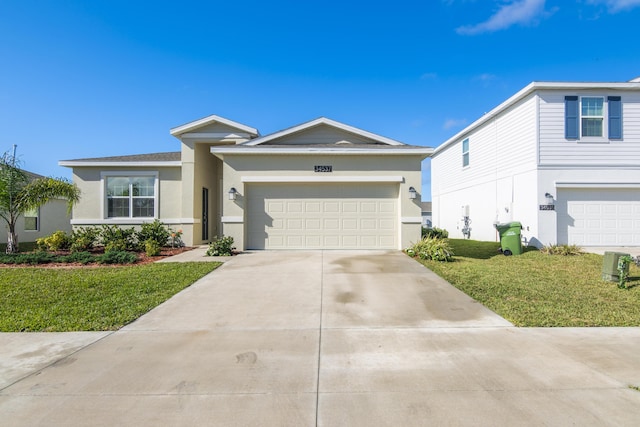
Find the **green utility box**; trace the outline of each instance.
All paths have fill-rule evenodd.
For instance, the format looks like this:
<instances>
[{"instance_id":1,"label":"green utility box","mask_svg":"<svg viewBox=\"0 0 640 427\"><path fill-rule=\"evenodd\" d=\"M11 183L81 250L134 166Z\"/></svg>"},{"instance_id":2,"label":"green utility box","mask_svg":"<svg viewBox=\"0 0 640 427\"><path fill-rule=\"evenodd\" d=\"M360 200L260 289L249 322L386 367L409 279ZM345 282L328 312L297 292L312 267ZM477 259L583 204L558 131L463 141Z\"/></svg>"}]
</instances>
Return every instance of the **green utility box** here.
<instances>
[{"instance_id":1,"label":"green utility box","mask_svg":"<svg viewBox=\"0 0 640 427\"><path fill-rule=\"evenodd\" d=\"M605 252L604 256L602 274L602 279L607 281L618 282L619 280L619 274L618 267L619 259L624 256L630 256L626 253L616 252ZM628 273L629 265L628 262L626 266L627 273Z\"/></svg>"},{"instance_id":2,"label":"green utility box","mask_svg":"<svg viewBox=\"0 0 640 427\"><path fill-rule=\"evenodd\" d=\"M521 240L521 234L522 226L520 222L511 222L505 223L494 224L499 233L501 246L500 250L505 256L522 254L523 250Z\"/></svg>"}]
</instances>

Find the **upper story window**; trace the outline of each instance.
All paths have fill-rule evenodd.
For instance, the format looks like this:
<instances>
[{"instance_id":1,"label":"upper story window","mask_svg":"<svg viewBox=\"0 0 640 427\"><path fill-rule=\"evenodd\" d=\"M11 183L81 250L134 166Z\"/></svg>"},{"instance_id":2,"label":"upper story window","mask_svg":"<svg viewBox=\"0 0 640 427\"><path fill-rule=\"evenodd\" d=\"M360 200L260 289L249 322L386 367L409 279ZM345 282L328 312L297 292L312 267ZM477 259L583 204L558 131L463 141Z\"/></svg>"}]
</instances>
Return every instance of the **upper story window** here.
<instances>
[{"instance_id":1,"label":"upper story window","mask_svg":"<svg viewBox=\"0 0 640 427\"><path fill-rule=\"evenodd\" d=\"M583 137L603 137L604 106L604 98L600 97L582 97L581 102L581 133Z\"/></svg>"},{"instance_id":2,"label":"upper story window","mask_svg":"<svg viewBox=\"0 0 640 427\"><path fill-rule=\"evenodd\" d=\"M144 174L128 176L119 174L105 176L106 196L106 216L109 218L152 218L156 217L157 200L157 177L155 173L152 175L148 174Z\"/></svg>"},{"instance_id":3,"label":"upper story window","mask_svg":"<svg viewBox=\"0 0 640 427\"><path fill-rule=\"evenodd\" d=\"M610 139L622 139L622 112L621 97L617 96L610 96L606 98L601 96L584 96L580 98L577 96L565 96L565 137L568 139L574 139L578 140L582 138L593 139L604 139L606 135Z\"/></svg>"},{"instance_id":4,"label":"upper story window","mask_svg":"<svg viewBox=\"0 0 640 427\"><path fill-rule=\"evenodd\" d=\"M469 140L468 138L462 141L462 163L463 167L468 167L469 165Z\"/></svg>"}]
</instances>

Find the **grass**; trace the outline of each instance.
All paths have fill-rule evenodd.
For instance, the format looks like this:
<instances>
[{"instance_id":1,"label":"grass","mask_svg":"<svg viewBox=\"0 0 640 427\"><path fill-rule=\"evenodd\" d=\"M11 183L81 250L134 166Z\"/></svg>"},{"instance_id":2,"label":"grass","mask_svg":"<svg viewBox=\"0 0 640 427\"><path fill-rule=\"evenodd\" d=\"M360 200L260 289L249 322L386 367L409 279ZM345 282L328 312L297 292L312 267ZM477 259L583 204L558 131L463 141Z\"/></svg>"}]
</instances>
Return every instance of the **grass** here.
<instances>
[{"instance_id":1,"label":"grass","mask_svg":"<svg viewBox=\"0 0 640 427\"><path fill-rule=\"evenodd\" d=\"M157 263L134 266L103 268L50 269L36 268L3 268L0 273L0 332L42 331L47 332L116 330L131 322L218 267L221 263L205 262L201 263Z\"/></svg>"},{"instance_id":2,"label":"grass","mask_svg":"<svg viewBox=\"0 0 640 427\"><path fill-rule=\"evenodd\" d=\"M546 255L534 249L528 249L521 255L508 257L498 253L499 243L449 239L454 252L454 262L446 263L431 261L418 261L473 298L518 326L529 327L631 326L640 326L640 270L632 264L630 270L629 289L619 289L616 283L601 280L603 256L594 254L586 254L570 256Z\"/></svg>"}]
</instances>

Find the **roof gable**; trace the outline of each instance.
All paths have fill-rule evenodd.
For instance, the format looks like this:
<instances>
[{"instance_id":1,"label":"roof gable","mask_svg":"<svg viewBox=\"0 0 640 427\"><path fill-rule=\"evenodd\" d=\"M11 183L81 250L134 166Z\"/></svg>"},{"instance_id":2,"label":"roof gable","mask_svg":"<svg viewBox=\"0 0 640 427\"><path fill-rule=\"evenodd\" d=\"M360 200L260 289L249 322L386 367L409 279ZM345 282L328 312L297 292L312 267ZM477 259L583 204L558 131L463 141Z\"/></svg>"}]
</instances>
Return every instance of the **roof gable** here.
<instances>
[{"instance_id":1,"label":"roof gable","mask_svg":"<svg viewBox=\"0 0 640 427\"><path fill-rule=\"evenodd\" d=\"M252 140L243 144L248 146L263 145L310 145L327 144L344 145L348 146L353 144L362 145L389 145L396 146L405 144L398 141L388 138L329 119L325 117L321 117L299 125Z\"/></svg>"},{"instance_id":2,"label":"roof gable","mask_svg":"<svg viewBox=\"0 0 640 427\"><path fill-rule=\"evenodd\" d=\"M216 115L213 115L170 129L170 134L176 137L180 137L186 134L197 133L236 133L247 134L251 137L259 136L258 130L243 124Z\"/></svg>"}]
</instances>

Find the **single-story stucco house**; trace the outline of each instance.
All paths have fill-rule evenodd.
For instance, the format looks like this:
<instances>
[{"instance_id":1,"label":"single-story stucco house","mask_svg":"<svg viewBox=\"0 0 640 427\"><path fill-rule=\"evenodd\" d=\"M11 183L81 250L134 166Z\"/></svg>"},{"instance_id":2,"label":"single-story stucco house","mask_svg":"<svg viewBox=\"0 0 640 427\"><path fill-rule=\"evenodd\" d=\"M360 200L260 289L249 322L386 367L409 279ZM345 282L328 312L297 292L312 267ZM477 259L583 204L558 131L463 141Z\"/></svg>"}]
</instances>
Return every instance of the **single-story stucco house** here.
<instances>
[{"instance_id":1,"label":"single-story stucco house","mask_svg":"<svg viewBox=\"0 0 640 427\"><path fill-rule=\"evenodd\" d=\"M81 202L73 209L72 226L111 224L134 226L158 219L175 229L183 230L183 241L188 245L204 244L221 235L232 236L238 249L401 249L420 239L421 221L421 161L433 153L431 148L409 145L322 117L272 134L261 136L256 128L213 115L171 129L169 133L181 141L181 151L173 152L60 161L59 165L73 168L73 180L82 191Z\"/></svg>"},{"instance_id":2,"label":"single-story stucco house","mask_svg":"<svg viewBox=\"0 0 640 427\"><path fill-rule=\"evenodd\" d=\"M471 220L471 239L492 241L498 239L494 223L516 221L523 223L522 236L527 243L538 247L551 244L573 244L581 246L640 246L640 77L627 82L533 82L436 148L431 159L433 216L434 226L447 229L452 237L463 238L464 216Z\"/></svg>"},{"instance_id":3,"label":"single-story stucco house","mask_svg":"<svg viewBox=\"0 0 640 427\"><path fill-rule=\"evenodd\" d=\"M30 242L35 242L37 239L48 236L59 230L67 232L71 232L72 228L70 224L70 215L67 208L67 201L64 199L53 199L36 209L27 212L19 217L16 224L16 232L18 239L18 244ZM8 225L4 220L0 219L0 243L6 244L8 239ZM43 176L32 172L24 171L31 179L43 178Z\"/></svg>"}]
</instances>

